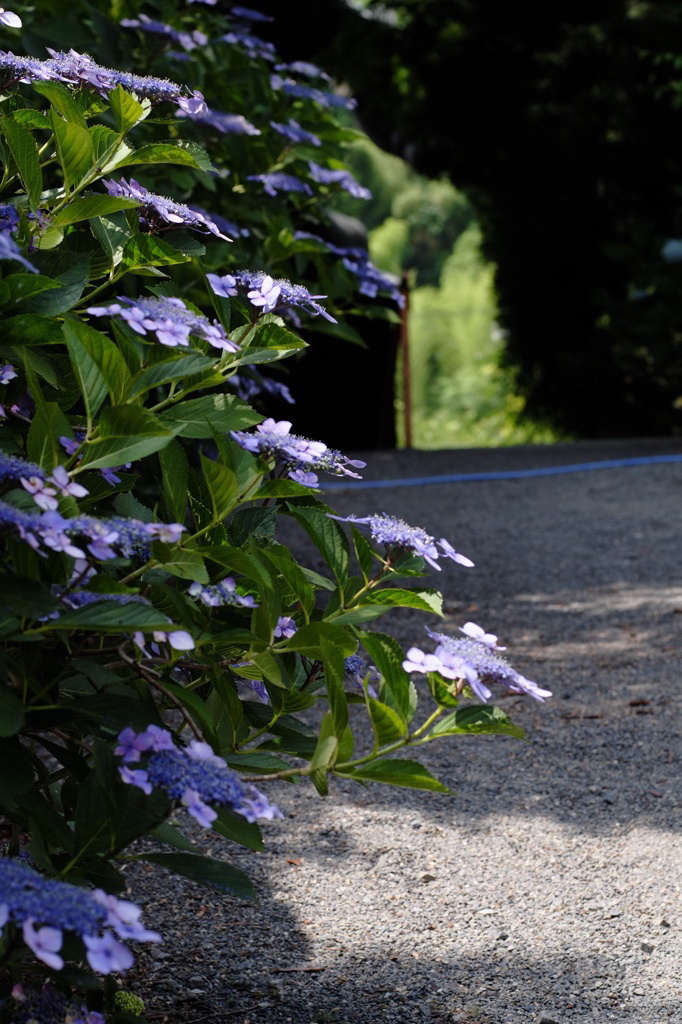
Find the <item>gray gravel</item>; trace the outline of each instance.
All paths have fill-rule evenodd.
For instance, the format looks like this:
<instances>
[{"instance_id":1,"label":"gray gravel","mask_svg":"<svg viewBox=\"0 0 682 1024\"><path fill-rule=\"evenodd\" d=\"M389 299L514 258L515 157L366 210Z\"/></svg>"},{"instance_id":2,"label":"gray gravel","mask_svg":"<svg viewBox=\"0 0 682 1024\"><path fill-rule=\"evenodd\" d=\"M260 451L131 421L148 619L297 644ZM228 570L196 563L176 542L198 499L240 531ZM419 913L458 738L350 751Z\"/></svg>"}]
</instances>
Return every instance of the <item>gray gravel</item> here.
<instances>
[{"instance_id":1,"label":"gray gravel","mask_svg":"<svg viewBox=\"0 0 682 1024\"><path fill-rule=\"evenodd\" d=\"M164 946L140 955L128 982L146 998L150 1019L178 1024L206 1021L235 1024L529 1024L579 1022L682 1023L680 712L680 658L682 626L681 463L526 479L340 492L329 498L341 514L386 511L447 539L477 563L471 571L448 563L436 581L446 595L446 630L472 619L499 635L516 667L555 694L545 705L513 696L498 701L528 733L530 743L495 737L452 738L426 749L423 761L453 789L449 796L334 783L330 797L322 801L309 786L272 785L268 791L287 814L285 821L265 823L266 853L242 851L210 833L197 840L202 849L240 864L256 880L262 898L256 906L218 895L139 864L129 869L131 892L147 906L145 920L166 934ZM366 480L564 464L682 450L671 441L620 441L475 451L371 453ZM439 620L403 611L394 615L389 628L406 646L424 642L423 624L439 626Z\"/></svg>"}]
</instances>

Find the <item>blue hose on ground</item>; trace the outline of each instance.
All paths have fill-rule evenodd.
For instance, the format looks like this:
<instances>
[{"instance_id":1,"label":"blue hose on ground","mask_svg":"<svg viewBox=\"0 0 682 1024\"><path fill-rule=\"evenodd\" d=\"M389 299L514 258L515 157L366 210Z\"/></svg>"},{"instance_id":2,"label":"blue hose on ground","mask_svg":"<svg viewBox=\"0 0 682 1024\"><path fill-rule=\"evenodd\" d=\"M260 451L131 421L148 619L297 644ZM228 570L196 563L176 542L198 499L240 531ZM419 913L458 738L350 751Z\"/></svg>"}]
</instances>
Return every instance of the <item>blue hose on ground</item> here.
<instances>
[{"instance_id":1,"label":"blue hose on ground","mask_svg":"<svg viewBox=\"0 0 682 1024\"><path fill-rule=\"evenodd\" d=\"M360 481L326 482L320 485L322 491L373 489L473 482L497 481L559 475L578 472L682 462L682 454L634 457L576 464L528 469L440 475L376 481Z\"/></svg>"}]
</instances>

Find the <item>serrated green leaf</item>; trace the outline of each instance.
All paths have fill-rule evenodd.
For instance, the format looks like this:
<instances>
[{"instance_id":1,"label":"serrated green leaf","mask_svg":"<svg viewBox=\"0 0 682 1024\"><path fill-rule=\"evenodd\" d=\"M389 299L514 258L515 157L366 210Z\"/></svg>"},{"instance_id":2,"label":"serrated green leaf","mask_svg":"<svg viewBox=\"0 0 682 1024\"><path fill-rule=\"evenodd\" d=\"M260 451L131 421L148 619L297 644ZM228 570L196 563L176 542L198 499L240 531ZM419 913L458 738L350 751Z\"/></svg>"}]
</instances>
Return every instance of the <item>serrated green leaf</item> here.
<instances>
[{"instance_id":1,"label":"serrated green leaf","mask_svg":"<svg viewBox=\"0 0 682 1024\"><path fill-rule=\"evenodd\" d=\"M292 497L296 497L310 495L311 491L310 487L299 484L292 480L284 479L278 479L276 480L265 480L259 488L253 495L253 500Z\"/></svg>"},{"instance_id":2,"label":"serrated green leaf","mask_svg":"<svg viewBox=\"0 0 682 1024\"><path fill-rule=\"evenodd\" d=\"M287 507L290 514L295 518L308 534L315 545L321 553L335 576L340 582L344 580L347 574L349 562L349 547L347 537L337 522L329 518L326 512L318 508L297 506L288 503Z\"/></svg>"},{"instance_id":3,"label":"serrated green leaf","mask_svg":"<svg viewBox=\"0 0 682 1024\"><path fill-rule=\"evenodd\" d=\"M134 406L105 407L101 415L99 423L100 436L89 442L85 447L81 467L102 468L118 466L126 462L133 461L160 450L169 442L173 435L157 416L147 410Z\"/></svg>"},{"instance_id":4,"label":"serrated green leaf","mask_svg":"<svg viewBox=\"0 0 682 1024\"><path fill-rule=\"evenodd\" d=\"M30 209L35 212L40 201L43 185L42 172L37 144L32 134L28 129L8 118L2 116L0 124L28 197Z\"/></svg>"},{"instance_id":5,"label":"serrated green leaf","mask_svg":"<svg viewBox=\"0 0 682 1024\"><path fill-rule=\"evenodd\" d=\"M522 728L514 724L504 711L498 707L487 705L466 705L443 717L438 719L428 734L429 738L446 735L461 734L499 734L508 735L521 739L525 739L525 733Z\"/></svg>"},{"instance_id":6,"label":"serrated green leaf","mask_svg":"<svg viewBox=\"0 0 682 1024\"><path fill-rule=\"evenodd\" d=\"M189 167L208 172L214 171L215 169L206 151L196 144L180 140L147 144L135 150L123 159L117 162L111 169L118 169L129 166L151 164L173 164Z\"/></svg>"},{"instance_id":7,"label":"serrated green leaf","mask_svg":"<svg viewBox=\"0 0 682 1024\"><path fill-rule=\"evenodd\" d=\"M301 568L295 561L288 548L281 545L273 545L260 551L260 557L272 564L281 575L291 589L294 597L299 601L307 616L311 614L315 605L315 595L314 590Z\"/></svg>"},{"instance_id":8,"label":"serrated green leaf","mask_svg":"<svg viewBox=\"0 0 682 1024\"><path fill-rule=\"evenodd\" d=\"M329 622L323 621L301 626L297 631L287 642L287 650L295 651L316 660L323 660L323 642L332 645L342 652L344 658L353 654L356 648L356 643L353 637L341 627Z\"/></svg>"},{"instance_id":9,"label":"serrated green leaf","mask_svg":"<svg viewBox=\"0 0 682 1024\"><path fill-rule=\"evenodd\" d=\"M140 206L140 202L133 199L104 195L86 195L74 199L52 219L52 225L57 226L64 226L93 218L106 216L123 210L136 208Z\"/></svg>"},{"instance_id":10,"label":"serrated green leaf","mask_svg":"<svg viewBox=\"0 0 682 1024\"><path fill-rule=\"evenodd\" d=\"M223 519L232 509L236 503L238 490L237 479L234 473L228 468L202 455L200 459L201 468L204 479L210 494L214 513L216 519Z\"/></svg>"},{"instance_id":11,"label":"serrated green leaf","mask_svg":"<svg viewBox=\"0 0 682 1024\"><path fill-rule=\"evenodd\" d=\"M405 607L414 608L442 616L442 596L438 591L431 589L413 590L397 588L385 588L377 590L370 591L363 600L368 603L375 604L380 604L387 607Z\"/></svg>"},{"instance_id":12,"label":"serrated green leaf","mask_svg":"<svg viewBox=\"0 0 682 1024\"><path fill-rule=\"evenodd\" d=\"M191 257L183 253L158 237L148 235L138 234L130 237L124 247L121 262L123 267L130 271L152 267L176 265L188 262Z\"/></svg>"},{"instance_id":13,"label":"serrated green leaf","mask_svg":"<svg viewBox=\"0 0 682 1024\"><path fill-rule=\"evenodd\" d=\"M377 748L407 736L407 723L389 706L374 698L368 697L367 700L370 718L374 732Z\"/></svg>"},{"instance_id":14,"label":"serrated green leaf","mask_svg":"<svg viewBox=\"0 0 682 1024\"><path fill-rule=\"evenodd\" d=\"M95 164L95 156L93 143L87 128L83 127L74 121L66 121L53 110L50 114L55 140L58 160L62 169L67 190L80 183L88 172L92 170Z\"/></svg>"},{"instance_id":15,"label":"serrated green leaf","mask_svg":"<svg viewBox=\"0 0 682 1024\"><path fill-rule=\"evenodd\" d=\"M447 793L449 789L434 777L427 769L417 762L412 760L384 758L369 763L353 770L351 778L379 782L402 787Z\"/></svg>"},{"instance_id":16,"label":"serrated green leaf","mask_svg":"<svg viewBox=\"0 0 682 1024\"><path fill-rule=\"evenodd\" d=\"M123 604L106 600L106 595L103 595L102 603L93 603L66 613L57 619L51 620L44 628L63 630L82 629L100 631L109 633L120 632L164 630L170 622L169 618L151 606L137 602Z\"/></svg>"},{"instance_id":17,"label":"serrated green leaf","mask_svg":"<svg viewBox=\"0 0 682 1024\"><path fill-rule=\"evenodd\" d=\"M361 570L366 581L370 577L372 570L374 557L371 546L368 540L355 526L351 524L351 530L356 556Z\"/></svg>"},{"instance_id":18,"label":"serrated green leaf","mask_svg":"<svg viewBox=\"0 0 682 1024\"><path fill-rule=\"evenodd\" d=\"M189 462L182 446L176 440L172 440L158 454L161 467L164 499L169 516L175 522L184 522L187 506L187 494L189 475Z\"/></svg>"},{"instance_id":19,"label":"serrated green leaf","mask_svg":"<svg viewBox=\"0 0 682 1024\"><path fill-rule=\"evenodd\" d=\"M131 235L131 231L124 215L120 214L107 217L95 217L90 222L90 229L100 244L109 261L109 265L112 270L120 264L125 246Z\"/></svg>"},{"instance_id":20,"label":"serrated green leaf","mask_svg":"<svg viewBox=\"0 0 682 1024\"><path fill-rule=\"evenodd\" d=\"M27 439L27 454L30 460L37 463L46 469L52 470L64 454L59 441L59 437L70 434L71 427L56 403L48 402L39 402L29 429ZM32 392L35 397L36 389L32 387Z\"/></svg>"},{"instance_id":21,"label":"serrated green leaf","mask_svg":"<svg viewBox=\"0 0 682 1024\"><path fill-rule=\"evenodd\" d=\"M70 90L63 84L52 81L35 81L31 84L34 90L47 98L56 111L67 121L85 129L88 125Z\"/></svg>"},{"instance_id":22,"label":"serrated green leaf","mask_svg":"<svg viewBox=\"0 0 682 1024\"><path fill-rule=\"evenodd\" d=\"M60 284L52 279L39 274L27 273L17 273L7 276L3 282L9 292L6 306L19 304L44 291L59 288Z\"/></svg>"},{"instance_id":23,"label":"serrated green leaf","mask_svg":"<svg viewBox=\"0 0 682 1024\"><path fill-rule=\"evenodd\" d=\"M90 382L95 390L97 399L103 386L114 404L118 402L126 389L130 376L126 365L117 346L106 336L89 325L79 320L66 320L63 329L72 364L83 389ZM87 391L83 390L83 395L86 403L97 404L88 398ZM101 400L92 414L98 410Z\"/></svg>"},{"instance_id":24,"label":"serrated green leaf","mask_svg":"<svg viewBox=\"0 0 682 1024\"><path fill-rule=\"evenodd\" d=\"M394 638L385 634L374 632L360 632L358 638L382 676L384 691L383 698L405 721L410 721L413 713L410 689L411 685L409 676L402 666L405 656L403 650Z\"/></svg>"},{"instance_id":25,"label":"serrated green leaf","mask_svg":"<svg viewBox=\"0 0 682 1024\"><path fill-rule=\"evenodd\" d=\"M119 132L123 135L147 117L151 110L151 104L149 100L139 101L121 86L117 85L109 94L108 98L112 113L115 119Z\"/></svg>"},{"instance_id":26,"label":"serrated green leaf","mask_svg":"<svg viewBox=\"0 0 682 1024\"><path fill-rule=\"evenodd\" d=\"M180 436L194 438L212 438L214 429L227 433L232 430L242 429L261 421L262 417L247 404L234 395L214 394L198 398L184 401L171 409L160 414L159 419L173 433Z\"/></svg>"},{"instance_id":27,"label":"serrated green leaf","mask_svg":"<svg viewBox=\"0 0 682 1024\"><path fill-rule=\"evenodd\" d=\"M40 272L57 282L58 287L29 298L22 303L23 311L46 316L56 316L68 311L76 304L81 297L89 280L90 256L72 253L64 259L65 254L50 254L37 253L33 258ZM58 270L55 274L53 267Z\"/></svg>"},{"instance_id":28,"label":"serrated green leaf","mask_svg":"<svg viewBox=\"0 0 682 1024\"><path fill-rule=\"evenodd\" d=\"M194 843L176 828L167 822L164 822L152 830L151 835L160 842L186 852L195 853L197 848Z\"/></svg>"},{"instance_id":29,"label":"serrated green leaf","mask_svg":"<svg viewBox=\"0 0 682 1024\"><path fill-rule=\"evenodd\" d=\"M156 560L163 566L164 570L174 576L203 584L209 584L209 577L203 559L196 551L177 548L169 548L165 545L157 542L152 545L152 553Z\"/></svg>"},{"instance_id":30,"label":"serrated green leaf","mask_svg":"<svg viewBox=\"0 0 682 1024\"><path fill-rule=\"evenodd\" d=\"M175 380L179 380L211 370L215 365L215 359L205 356L198 352L193 352L173 359L164 359L145 368L135 377L130 386L129 397L135 397L152 388Z\"/></svg>"}]
</instances>

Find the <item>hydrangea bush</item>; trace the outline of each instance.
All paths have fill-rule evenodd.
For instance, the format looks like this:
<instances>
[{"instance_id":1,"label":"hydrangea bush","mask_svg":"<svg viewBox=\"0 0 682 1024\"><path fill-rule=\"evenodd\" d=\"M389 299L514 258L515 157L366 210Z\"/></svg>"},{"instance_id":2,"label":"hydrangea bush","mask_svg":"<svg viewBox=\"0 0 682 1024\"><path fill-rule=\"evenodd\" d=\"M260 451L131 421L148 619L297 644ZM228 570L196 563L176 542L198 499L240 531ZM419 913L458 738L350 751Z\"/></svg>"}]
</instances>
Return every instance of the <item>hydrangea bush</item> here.
<instances>
[{"instance_id":1,"label":"hydrangea bush","mask_svg":"<svg viewBox=\"0 0 682 1024\"><path fill-rule=\"evenodd\" d=\"M342 165L342 146L353 134L349 101L317 67L283 63L259 31L265 19L253 10L207 2L159 2L153 17L114 0L73 6L60 30L41 1L26 14L0 10L6 44L0 55L0 316L0 499L2 675L0 691L0 1021L126 1021L141 1013L141 1001L118 990L116 978L133 964L135 944L163 941L123 892L122 861L139 858L241 898L255 895L248 877L228 862L202 855L170 818L187 813L201 826L256 851L263 846L259 823L283 816L267 791L270 781L307 779L325 796L330 777L446 791L411 754L413 748L451 734L523 732L489 701L494 684L541 700L550 695L510 667L493 635L468 622L457 638L430 631L436 653L403 649L372 623L397 606L441 615L441 595L420 582L426 566L469 570L474 564L448 541L388 515L336 517L320 492L319 473L357 478L365 463L294 432L295 421L268 416L268 398L291 401L281 362L306 347L296 330L309 317L341 332L343 312L361 310L365 298L398 294L362 251L327 242L334 193L367 194ZM326 565L324 573L307 568L280 539L281 517L299 525ZM354 739L349 707L367 716L373 743ZM50 30L71 35L82 49L49 47ZM305 715L317 703L324 715Z\"/></svg>"}]
</instances>

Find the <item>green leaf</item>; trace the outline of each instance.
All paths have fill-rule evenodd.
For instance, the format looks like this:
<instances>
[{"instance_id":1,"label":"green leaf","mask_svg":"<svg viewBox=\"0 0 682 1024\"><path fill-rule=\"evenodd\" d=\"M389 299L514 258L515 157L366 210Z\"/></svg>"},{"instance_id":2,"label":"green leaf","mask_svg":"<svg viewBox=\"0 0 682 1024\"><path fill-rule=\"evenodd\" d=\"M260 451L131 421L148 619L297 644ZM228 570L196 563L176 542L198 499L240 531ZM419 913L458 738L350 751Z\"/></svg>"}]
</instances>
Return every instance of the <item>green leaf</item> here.
<instances>
[{"instance_id":1,"label":"green leaf","mask_svg":"<svg viewBox=\"0 0 682 1024\"><path fill-rule=\"evenodd\" d=\"M275 480L265 480L259 488L253 495L253 500L306 496L310 495L311 491L310 487L299 484L292 480L288 479L279 479Z\"/></svg>"},{"instance_id":2,"label":"green leaf","mask_svg":"<svg viewBox=\"0 0 682 1024\"><path fill-rule=\"evenodd\" d=\"M117 85L115 89L110 92L108 98L112 113L116 121L117 127L121 135L127 134L128 131L147 117L151 110L151 102L146 99L140 102L121 86Z\"/></svg>"},{"instance_id":3,"label":"green leaf","mask_svg":"<svg viewBox=\"0 0 682 1024\"><path fill-rule=\"evenodd\" d=\"M54 108L66 120L85 129L87 124L74 98L70 89L58 82L35 81L31 84L34 91L46 97Z\"/></svg>"},{"instance_id":4,"label":"green leaf","mask_svg":"<svg viewBox=\"0 0 682 1024\"><path fill-rule=\"evenodd\" d=\"M15 273L5 278L4 283L7 287L10 295L6 307L12 304L16 305L44 291L60 287L59 283L52 279L39 274L27 273Z\"/></svg>"},{"instance_id":5,"label":"green leaf","mask_svg":"<svg viewBox=\"0 0 682 1024\"><path fill-rule=\"evenodd\" d=\"M111 369L116 362L120 365L127 376L127 369L117 348L108 338L84 324L76 321L66 321L62 327L73 369L79 384L89 423L95 417L107 395L109 389L105 378L98 364L109 363Z\"/></svg>"},{"instance_id":6,"label":"green leaf","mask_svg":"<svg viewBox=\"0 0 682 1024\"><path fill-rule=\"evenodd\" d=\"M293 636L288 640L286 649L298 652L308 657L318 660L324 660L324 645L330 645L342 653L344 658L354 653L356 648L356 643L353 637L343 628L332 623L322 621L301 626Z\"/></svg>"},{"instance_id":7,"label":"green leaf","mask_svg":"<svg viewBox=\"0 0 682 1024\"><path fill-rule=\"evenodd\" d=\"M40 201L43 183L38 147L32 134L28 129L8 118L2 116L0 124L28 197L30 209L35 212Z\"/></svg>"},{"instance_id":8,"label":"green leaf","mask_svg":"<svg viewBox=\"0 0 682 1024\"><path fill-rule=\"evenodd\" d=\"M62 457L64 453L59 441L59 436L69 436L72 428L55 402L41 402L38 406L29 429L27 439L27 454L30 460L37 463L46 469L52 470ZM35 397L36 392L33 387L32 392Z\"/></svg>"},{"instance_id":9,"label":"green leaf","mask_svg":"<svg viewBox=\"0 0 682 1024\"><path fill-rule=\"evenodd\" d=\"M437 673L431 672L426 675L429 689L436 703L444 707L457 707L459 702L457 697L450 690L456 686L456 682L450 683L446 683Z\"/></svg>"},{"instance_id":10,"label":"green leaf","mask_svg":"<svg viewBox=\"0 0 682 1024\"><path fill-rule=\"evenodd\" d=\"M236 475L228 468L202 455L200 461L202 473L210 494L215 517L217 520L224 519L236 504L238 487Z\"/></svg>"},{"instance_id":11,"label":"green leaf","mask_svg":"<svg viewBox=\"0 0 682 1024\"><path fill-rule=\"evenodd\" d=\"M406 721L410 721L414 711L410 677L402 666L405 656L403 650L393 637L377 632L362 632L358 635L361 643L376 666L383 679L384 702L390 705Z\"/></svg>"},{"instance_id":12,"label":"green leaf","mask_svg":"<svg viewBox=\"0 0 682 1024\"><path fill-rule=\"evenodd\" d=\"M368 697L367 699L370 718L375 736L377 748L406 737L408 732L407 723L389 706L374 698Z\"/></svg>"},{"instance_id":13,"label":"green leaf","mask_svg":"<svg viewBox=\"0 0 682 1024\"><path fill-rule=\"evenodd\" d=\"M76 304L81 297L89 280L90 261L89 256L72 253L66 254L39 253L34 256L34 261L39 270L55 280L59 287L30 298L22 303L23 311L46 316L56 316L68 311Z\"/></svg>"},{"instance_id":14,"label":"green leaf","mask_svg":"<svg viewBox=\"0 0 682 1024\"><path fill-rule=\"evenodd\" d=\"M378 590L372 590L363 599L366 603L377 604L387 607L405 607L414 608L442 616L442 595L434 589L413 590L397 588L387 588Z\"/></svg>"},{"instance_id":15,"label":"green leaf","mask_svg":"<svg viewBox=\"0 0 682 1024\"><path fill-rule=\"evenodd\" d=\"M346 535L337 522L329 517L326 512L319 508L299 506L287 504L288 511L302 526L325 559L338 581L343 582L347 574L349 562L349 547Z\"/></svg>"},{"instance_id":16,"label":"green leaf","mask_svg":"<svg viewBox=\"0 0 682 1024\"><path fill-rule=\"evenodd\" d=\"M428 734L429 738L447 735L470 733L471 734L501 734L508 735L521 739L525 739L525 733L523 729L513 723L503 710L495 706L483 705L466 705L443 717L438 719Z\"/></svg>"},{"instance_id":17,"label":"green leaf","mask_svg":"<svg viewBox=\"0 0 682 1024\"><path fill-rule=\"evenodd\" d=\"M196 144L180 140L176 140L149 144L141 147L113 165L112 169L119 169L127 166L149 164L172 164L185 166L208 172L215 170L206 151Z\"/></svg>"},{"instance_id":18,"label":"green leaf","mask_svg":"<svg viewBox=\"0 0 682 1024\"><path fill-rule=\"evenodd\" d=\"M63 120L57 113L51 110L50 114L55 140L58 160L62 168L67 190L80 183L83 179L93 168L95 164L95 155L92 139L87 129L72 121L68 122Z\"/></svg>"},{"instance_id":19,"label":"green leaf","mask_svg":"<svg viewBox=\"0 0 682 1024\"><path fill-rule=\"evenodd\" d=\"M170 871L188 878L218 892L231 894L244 899L255 899L256 895L248 876L238 869L224 862L194 854L184 853L143 853L134 858L160 865Z\"/></svg>"},{"instance_id":20,"label":"green leaf","mask_svg":"<svg viewBox=\"0 0 682 1024\"><path fill-rule=\"evenodd\" d=\"M373 564L373 554L371 546L367 538L355 526L351 524L351 532L357 559L366 582L371 575Z\"/></svg>"},{"instance_id":21,"label":"green leaf","mask_svg":"<svg viewBox=\"0 0 682 1024\"><path fill-rule=\"evenodd\" d=\"M75 358L84 370L89 360L101 377L113 403L118 402L126 390L130 376L127 366L117 346L107 336L79 320L67 320L64 325L64 335L73 363Z\"/></svg>"},{"instance_id":22,"label":"green leaf","mask_svg":"<svg viewBox=\"0 0 682 1024\"><path fill-rule=\"evenodd\" d=\"M163 843L186 852L195 853L197 848L194 843L176 828L167 822L164 822L152 830L151 834L154 838Z\"/></svg>"},{"instance_id":23,"label":"green leaf","mask_svg":"<svg viewBox=\"0 0 682 1024\"><path fill-rule=\"evenodd\" d=\"M130 271L151 267L177 265L188 262L191 258L158 237L148 235L138 234L130 237L124 246L121 263L123 267Z\"/></svg>"},{"instance_id":24,"label":"green leaf","mask_svg":"<svg viewBox=\"0 0 682 1024\"><path fill-rule=\"evenodd\" d=\"M163 567L165 571L176 577L205 584L209 584L209 577L202 557L195 551L175 547L169 549L167 545L157 542L152 545L152 553L154 557Z\"/></svg>"},{"instance_id":25,"label":"green leaf","mask_svg":"<svg viewBox=\"0 0 682 1024\"><path fill-rule=\"evenodd\" d=\"M275 569L280 573L287 584L291 589L293 595L300 603L308 617L313 611L315 604L315 596L314 591L301 568L294 560L289 549L282 545L273 545L260 551L261 557L272 564Z\"/></svg>"},{"instance_id":26,"label":"green leaf","mask_svg":"<svg viewBox=\"0 0 682 1024\"><path fill-rule=\"evenodd\" d=\"M402 787L447 793L449 789L436 779L429 771L416 761L394 758L384 758L369 763L353 770L351 777L356 779L379 782Z\"/></svg>"},{"instance_id":27,"label":"green leaf","mask_svg":"<svg viewBox=\"0 0 682 1024\"><path fill-rule=\"evenodd\" d=\"M242 429L261 421L262 417L246 403L235 396L223 394L213 394L180 403L171 409L160 414L159 419L167 429L180 436L195 438L212 438L214 429L224 432Z\"/></svg>"},{"instance_id":28,"label":"green leaf","mask_svg":"<svg viewBox=\"0 0 682 1024\"><path fill-rule=\"evenodd\" d=\"M122 604L106 600L106 595L103 595L102 603L93 603L71 611L49 622L45 628L60 630L86 629L109 633L130 632L134 630L150 631L155 630L165 630L170 622L169 618L151 606L136 602Z\"/></svg>"},{"instance_id":29,"label":"green leaf","mask_svg":"<svg viewBox=\"0 0 682 1024\"><path fill-rule=\"evenodd\" d=\"M99 422L100 436L86 444L81 466L91 468L102 468L118 466L126 462L131 462L162 449L172 437L172 433L157 416L147 410L134 406L118 406L104 408Z\"/></svg>"},{"instance_id":30,"label":"green leaf","mask_svg":"<svg viewBox=\"0 0 682 1024\"><path fill-rule=\"evenodd\" d=\"M0 579L0 605L16 615L33 619L50 614L58 605L58 601L51 592L51 588L47 585L34 580L6 575L2 575Z\"/></svg>"},{"instance_id":31,"label":"green leaf","mask_svg":"<svg viewBox=\"0 0 682 1024\"><path fill-rule=\"evenodd\" d=\"M184 522L187 506L187 494L189 475L189 464L183 448L176 440L172 440L158 454L161 467L164 499L169 516L175 522Z\"/></svg>"},{"instance_id":32,"label":"green leaf","mask_svg":"<svg viewBox=\"0 0 682 1024\"><path fill-rule=\"evenodd\" d=\"M348 707L343 688L343 682L345 675L345 657L349 647L348 641L352 639L343 634L343 641L345 646L323 631L321 636L320 645L324 667L327 696L335 734L340 743L348 724ZM351 641L352 649L356 645Z\"/></svg>"},{"instance_id":33,"label":"green leaf","mask_svg":"<svg viewBox=\"0 0 682 1024\"><path fill-rule=\"evenodd\" d=\"M24 706L22 702L13 690L9 689L6 684L0 684L0 737L7 737L12 736L19 732L24 722Z\"/></svg>"},{"instance_id":34,"label":"green leaf","mask_svg":"<svg viewBox=\"0 0 682 1024\"><path fill-rule=\"evenodd\" d=\"M260 828L256 822L248 822L243 816L221 806L218 810L218 817L212 823L212 830L228 839L256 852L262 852L264 848L263 838Z\"/></svg>"},{"instance_id":35,"label":"green leaf","mask_svg":"<svg viewBox=\"0 0 682 1024\"><path fill-rule=\"evenodd\" d=\"M261 553L255 554L249 553L238 547L226 544L206 545L198 549L202 556L228 569L233 573L237 573L256 583L260 589L268 590L272 588L273 583L269 573L267 563L264 564L260 557Z\"/></svg>"},{"instance_id":36,"label":"green leaf","mask_svg":"<svg viewBox=\"0 0 682 1024\"><path fill-rule=\"evenodd\" d=\"M100 244L109 261L109 265L112 270L120 264L125 246L131 235L131 231L124 215L120 214L114 214L108 217L95 217L90 222L90 229Z\"/></svg>"},{"instance_id":37,"label":"green leaf","mask_svg":"<svg viewBox=\"0 0 682 1024\"><path fill-rule=\"evenodd\" d=\"M52 225L57 226L64 226L82 221L104 216L124 210L135 208L141 205L139 201L132 199L113 196L92 194L76 198L52 218Z\"/></svg>"},{"instance_id":38,"label":"green leaf","mask_svg":"<svg viewBox=\"0 0 682 1024\"><path fill-rule=\"evenodd\" d=\"M130 386L129 396L133 397L142 394L152 388L175 380L179 380L214 369L216 359L195 352L185 355L181 355L173 359L166 359L152 364L141 371L133 380Z\"/></svg>"},{"instance_id":39,"label":"green leaf","mask_svg":"<svg viewBox=\"0 0 682 1024\"><path fill-rule=\"evenodd\" d=\"M255 750L248 750L225 754L225 758L229 766L236 771L244 773L268 774L291 769L291 764L283 759L272 754Z\"/></svg>"}]
</instances>

